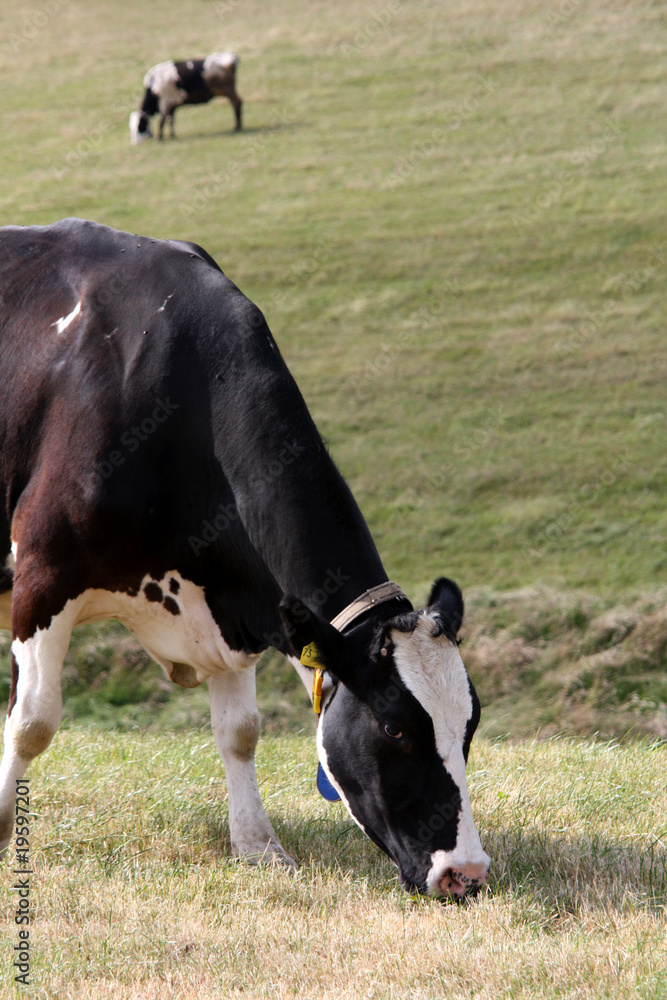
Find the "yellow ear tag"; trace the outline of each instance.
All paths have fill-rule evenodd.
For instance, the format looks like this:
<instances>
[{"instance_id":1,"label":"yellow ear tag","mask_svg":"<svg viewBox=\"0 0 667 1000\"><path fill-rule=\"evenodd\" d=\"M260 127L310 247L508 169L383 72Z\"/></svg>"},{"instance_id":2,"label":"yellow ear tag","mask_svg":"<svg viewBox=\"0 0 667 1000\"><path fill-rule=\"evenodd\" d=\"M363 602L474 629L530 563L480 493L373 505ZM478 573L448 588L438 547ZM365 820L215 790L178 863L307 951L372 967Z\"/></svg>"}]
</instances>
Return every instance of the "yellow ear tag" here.
<instances>
[{"instance_id":1,"label":"yellow ear tag","mask_svg":"<svg viewBox=\"0 0 667 1000\"><path fill-rule=\"evenodd\" d=\"M323 674L325 669L319 657L319 653L315 643L311 643L303 648L300 660L301 664L310 667L314 669L312 685L313 707L315 713L319 715L321 711L321 698Z\"/></svg>"},{"instance_id":2,"label":"yellow ear tag","mask_svg":"<svg viewBox=\"0 0 667 1000\"><path fill-rule=\"evenodd\" d=\"M318 667L323 668L323 665L320 659L319 652L314 642L303 647L300 659L301 664L306 666L315 668Z\"/></svg>"},{"instance_id":3,"label":"yellow ear tag","mask_svg":"<svg viewBox=\"0 0 667 1000\"><path fill-rule=\"evenodd\" d=\"M312 686L313 702L313 707L315 714L319 715L321 711L321 699L323 676L323 672L322 668L318 667L314 670Z\"/></svg>"}]
</instances>

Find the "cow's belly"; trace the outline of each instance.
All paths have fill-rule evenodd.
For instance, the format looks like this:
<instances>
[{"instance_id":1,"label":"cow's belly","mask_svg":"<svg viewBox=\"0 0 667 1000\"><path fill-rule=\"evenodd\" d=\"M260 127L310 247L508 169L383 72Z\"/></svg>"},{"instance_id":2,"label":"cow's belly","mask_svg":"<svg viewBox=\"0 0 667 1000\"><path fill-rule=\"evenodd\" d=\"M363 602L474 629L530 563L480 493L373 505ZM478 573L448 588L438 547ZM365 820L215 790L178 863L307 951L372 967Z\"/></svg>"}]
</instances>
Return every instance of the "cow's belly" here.
<instances>
[{"instance_id":1,"label":"cow's belly","mask_svg":"<svg viewBox=\"0 0 667 1000\"><path fill-rule=\"evenodd\" d=\"M201 588L174 571L167 573L162 580L156 580L147 575L142 581L139 593L135 597L119 591L88 590L78 599L82 604L76 623L80 624L112 618L118 619L137 636L148 653L158 662L173 681L183 687L195 687L214 674L228 670L240 670L251 666L260 656L231 649L226 643L211 613Z\"/></svg>"}]
</instances>

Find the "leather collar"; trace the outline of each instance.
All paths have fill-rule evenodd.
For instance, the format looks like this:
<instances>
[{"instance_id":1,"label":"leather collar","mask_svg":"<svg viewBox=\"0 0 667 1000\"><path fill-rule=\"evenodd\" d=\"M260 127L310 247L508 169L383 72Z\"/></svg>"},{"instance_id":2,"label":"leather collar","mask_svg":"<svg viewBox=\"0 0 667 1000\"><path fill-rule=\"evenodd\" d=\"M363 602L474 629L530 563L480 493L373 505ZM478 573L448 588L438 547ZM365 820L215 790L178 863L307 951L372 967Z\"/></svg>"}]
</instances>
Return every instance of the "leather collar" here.
<instances>
[{"instance_id":1,"label":"leather collar","mask_svg":"<svg viewBox=\"0 0 667 1000\"><path fill-rule=\"evenodd\" d=\"M365 591L334 618L331 624L341 632L365 612L376 605L395 599L410 602L401 588L390 580Z\"/></svg>"}]
</instances>

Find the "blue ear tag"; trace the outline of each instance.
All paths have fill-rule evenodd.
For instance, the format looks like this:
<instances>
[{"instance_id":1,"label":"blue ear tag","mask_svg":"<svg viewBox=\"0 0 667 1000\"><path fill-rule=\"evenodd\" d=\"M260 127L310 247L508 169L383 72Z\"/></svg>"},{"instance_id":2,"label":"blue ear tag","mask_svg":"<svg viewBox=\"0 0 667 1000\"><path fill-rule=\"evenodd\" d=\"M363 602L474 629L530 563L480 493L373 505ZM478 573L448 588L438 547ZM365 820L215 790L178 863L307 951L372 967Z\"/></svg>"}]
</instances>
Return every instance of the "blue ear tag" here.
<instances>
[{"instance_id":1,"label":"blue ear tag","mask_svg":"<svg viewBox=\"0 0 667 1000\"><path fill-rule=\"evenodd\" d=\"M320 793L327 801L332 802L340 801L340 796L329 780L321 764L318 761L317 782L317 787Z\"/></svg>"}]
</instances>

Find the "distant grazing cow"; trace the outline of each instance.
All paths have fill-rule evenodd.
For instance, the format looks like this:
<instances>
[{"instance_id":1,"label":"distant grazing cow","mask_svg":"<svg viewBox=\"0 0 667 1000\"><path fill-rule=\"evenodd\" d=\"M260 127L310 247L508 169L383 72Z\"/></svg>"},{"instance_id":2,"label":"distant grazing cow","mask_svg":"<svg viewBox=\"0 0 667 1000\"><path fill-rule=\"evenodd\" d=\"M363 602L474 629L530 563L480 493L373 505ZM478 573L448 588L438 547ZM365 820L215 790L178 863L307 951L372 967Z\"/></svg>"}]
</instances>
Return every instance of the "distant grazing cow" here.
<instances>
[{"instance_id":1,"label":"distant grazing cow","mask_svg":"<svg viewBox=\"0 0 667 1000\"><path fill-rule=\"evenodd\" d=\"M151 68L144 77L145 94L140 110L130 113L131 142L136 144L152 136L150 118L159 111L160 116L158 139L162 140L165 121L169 121L172 138L174 134L174 110L181 105L206 103L216 96L226 96L234 108L237 132L242 128L242 102L236 90L235 80L239 57L233 53L213 53L202 59L176 62L172 61L163 62Z\"/></svg>"},{"instance_id":2,"label":"distant grazing cow","mask_svg":"<svg viewBox=\"0 0 667 1000\"><path fill-rule=\"evenodd\" d=\"M226 770L231 841L235 855L290 863L271 825L259 795L253 759L260 725L255 698L255 662L269 645L285 652L312 693L318 720L319 788L326 797L340 797L356 822L397 865L405 888L457 899L486 880L489 864L474 824L464 770L480 704L459 655L457 637L464 609L460 590L447 578L436 581L425 610L415 610L402 590L389 580L357 503L331 459L261 313L222 272L209 255L195 244L138 237L74 218L45 227L0 229L0 543L0 627L12 630L12 675L0 778L0 847L6 846L13 831L16 784L33 758L46 749L61 721L61 670L74 625L114 617L129 626L176 685L209 685L213 734Z\"/></svg>"}]
</instances>

